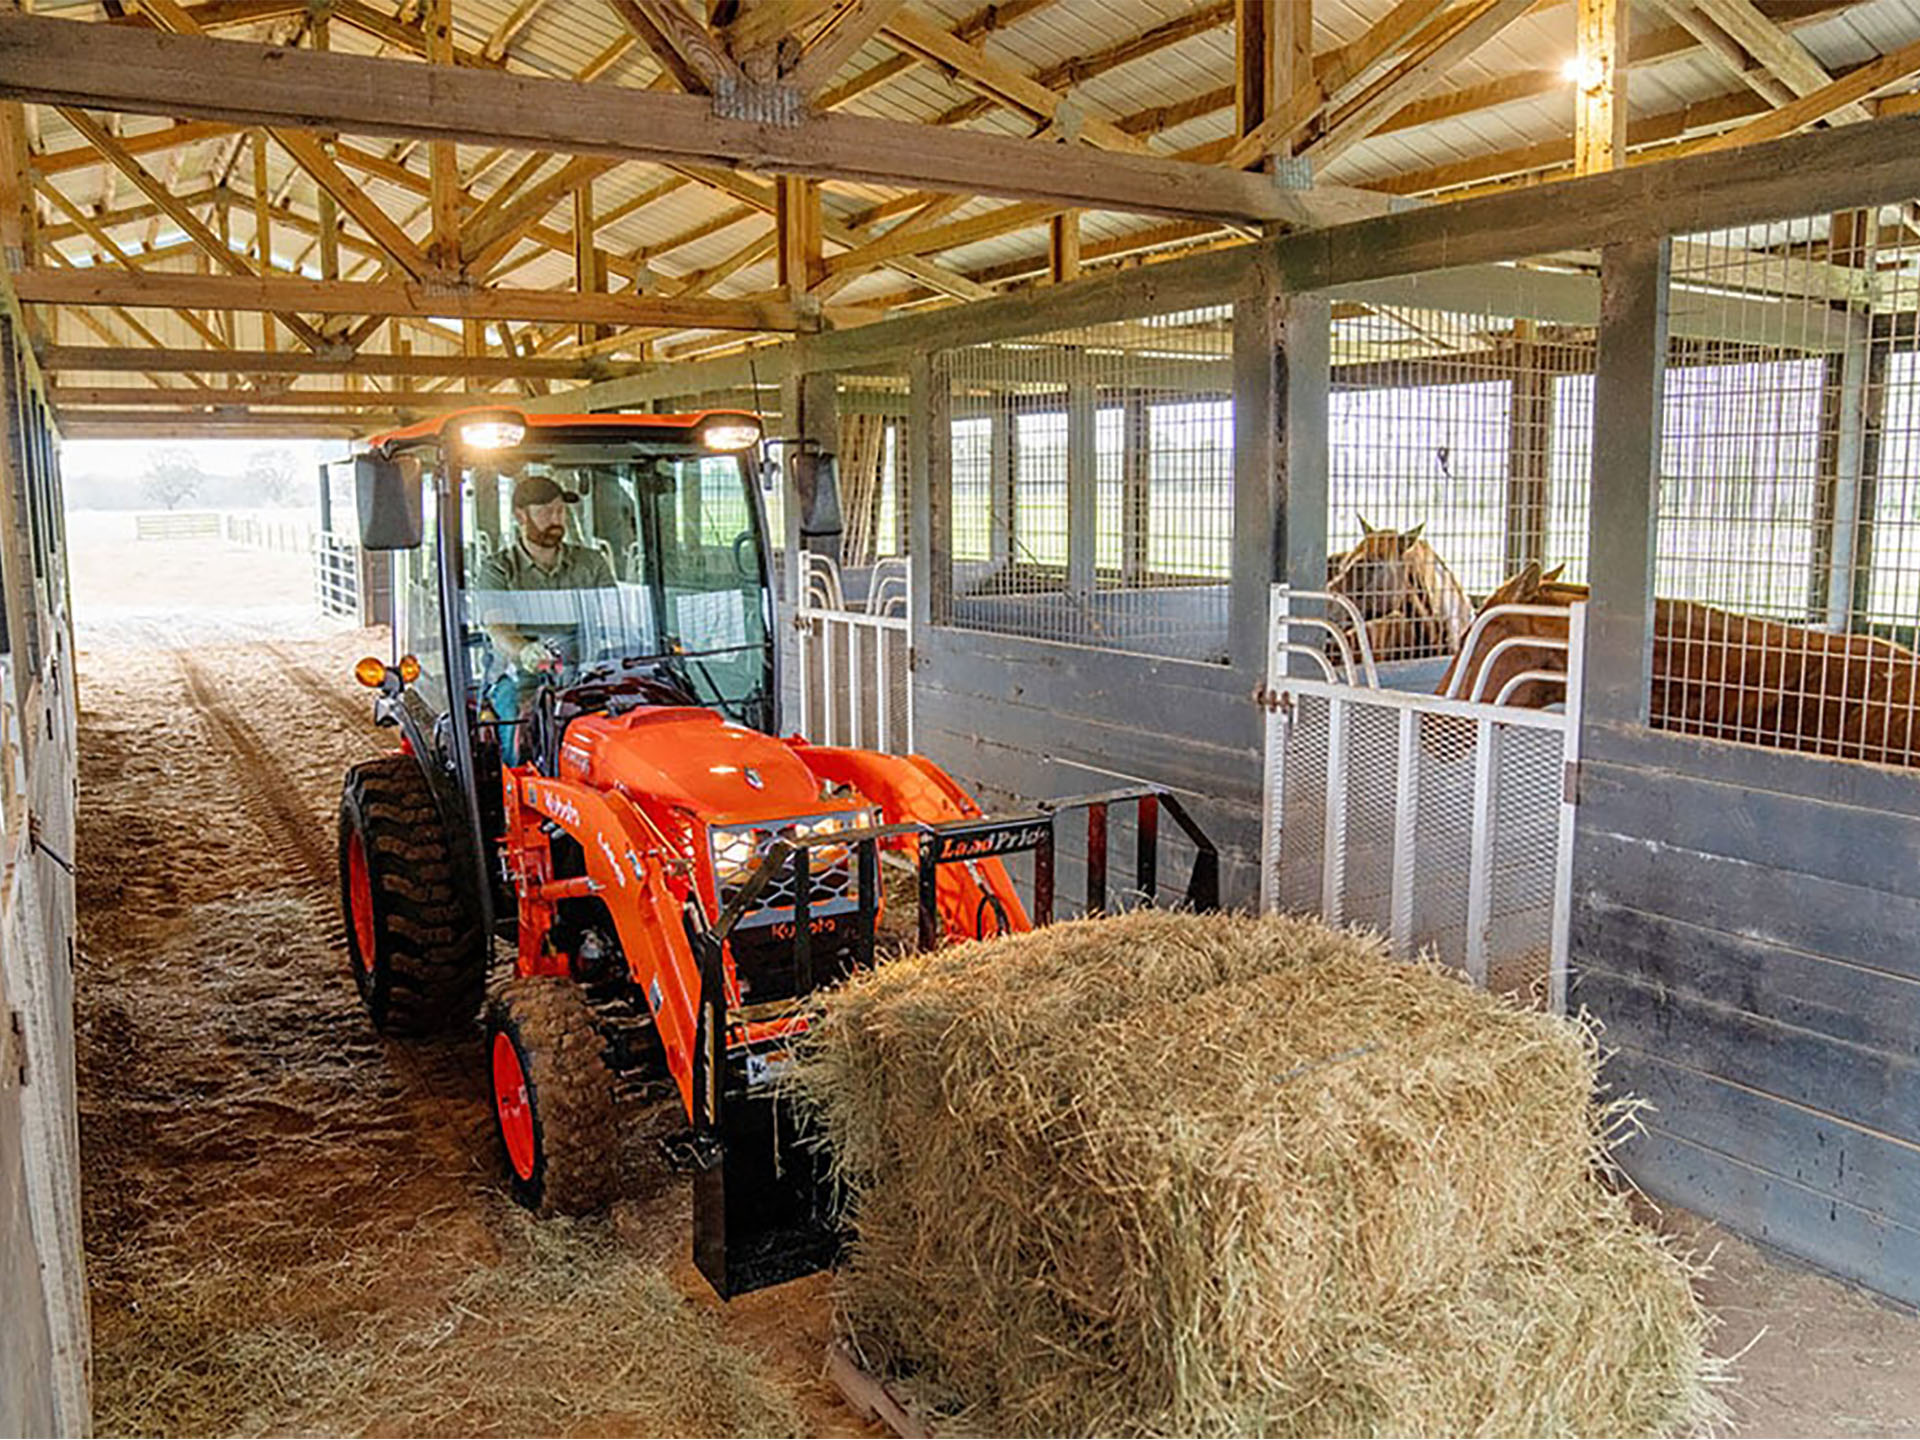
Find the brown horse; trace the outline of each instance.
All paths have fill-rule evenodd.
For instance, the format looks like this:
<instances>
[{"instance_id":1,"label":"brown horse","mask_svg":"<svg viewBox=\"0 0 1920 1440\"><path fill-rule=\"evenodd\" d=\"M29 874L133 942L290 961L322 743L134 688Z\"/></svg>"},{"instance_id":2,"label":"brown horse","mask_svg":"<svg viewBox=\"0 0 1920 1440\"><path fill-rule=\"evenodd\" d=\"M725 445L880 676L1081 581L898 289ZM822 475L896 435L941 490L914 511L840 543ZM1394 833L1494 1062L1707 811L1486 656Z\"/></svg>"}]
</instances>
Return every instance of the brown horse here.
<instances>
[{"instance_id":1,"label":"brown horse","mask_svg":"<svg viewBox=\"0 0 1920 1440\"><path fill-rule=\"evenodd\" d=\"M1692 602L1660 599L1655 606L1650 717L1655 728L1819 754L1920 768L1920 655L1892 642L1865 635L1846 635L1747 616ZM1565 641L1569 624L1563 615L1502 615L1488 621L1471 656L1458 657L1439 686L1443 694L1464 662L1460 694L1495 698L1510 679L1526 670L1566 671L1565 652L1516 646L1489 660L1492 649L1502 638L1538 636ZM1532 563L1491 595L1483 609L1502 604L1540 605L1562 610L1587 596L1587 587L1554 581ZM1538 708L1562 697L1562 685L1531 680L1517 686L1508 703Z\"/></svg>"},{"instance_id":2,"label":"brown horse","mask_svg":"<svg viewBox=\"0 0 1920 1440\"><path fill-rule=\"evenodd\" d=\"M1330 559L1328 591L1351 601L1359 611L1376 661L1415 659L1455 654L1473 620L1473 607L1461 584L1431 546L1421 538L1424 524L1404 532L1372 527L1361 517L1362 538L1351 550Z\"/></svg>"}]
</instances>

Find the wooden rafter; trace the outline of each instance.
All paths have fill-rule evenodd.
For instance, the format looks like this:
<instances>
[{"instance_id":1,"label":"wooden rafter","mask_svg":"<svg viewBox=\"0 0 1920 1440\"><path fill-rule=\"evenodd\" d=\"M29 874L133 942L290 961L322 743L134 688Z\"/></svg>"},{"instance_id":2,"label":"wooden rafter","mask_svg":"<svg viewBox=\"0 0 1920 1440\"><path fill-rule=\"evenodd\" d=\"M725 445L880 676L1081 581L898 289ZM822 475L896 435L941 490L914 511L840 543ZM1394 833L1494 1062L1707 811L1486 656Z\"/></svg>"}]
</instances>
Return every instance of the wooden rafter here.
<instances>
[{"instance_id":1,"label":"wooden rafter","mask_svg":"<svg viewBox=\"0 0 1920 1440\"><path fill-rule=\"evenodd\" d=\"M672 0L605 0L680 87L690 93L707 93L724 82L740 78L738 68L722 43Z\"/></svg>"},{"instance_id":2,"label":"wooden rafter","mask_svg":"<svg viewBox=\"0 0 1920 1440\"><path fill-rule=\"evenodd\" d=\"M368 316L408 316L435 314L466 320L530 320L568 324L659 325L702 329L793 331L801 326L791 306L772 301L676 300L626 295L581 295L566 291L487 289L432 291L397 282L327 282L280 276L260 277L247 274L222 276L120 271L56 271L29 269L15 274L15 291L23 301L42 303L179 307Z\"/></svg>"},{"instance_id":3,"label":"wooden rafter","mask_svg":"<svg viewBox=\"0 0 1920 1440\"><path fill-rule=\"evenodd\" d=\"M131 373L190 375L233 372L260 375L347 375L510 379L526 373L543 379L593 379L641 372L647 367L617 362L582 363L572 360L523 362L503 357L476 358L455 354L405 353L348 355L342 350L324 353L288 351L214 352L166 347L148 332L149 348L134 348L114 339L107 347L48 346L42 354L42 366L56 374ZM84 316L93 312L78 308L73 313Z\"/></svg>"},{"instance_id":4,"label":"wooden rafter","mask_svg":"<svg viewBox=\"0 0 1920 1440\"><path fill-rule=\"evenodd\" d=\"M904 0L855 0L842 8L832 20L814 39L786 77L788 82L805 95L812 95L832 80L900 7Z\"/></svg>"}]
</instances>

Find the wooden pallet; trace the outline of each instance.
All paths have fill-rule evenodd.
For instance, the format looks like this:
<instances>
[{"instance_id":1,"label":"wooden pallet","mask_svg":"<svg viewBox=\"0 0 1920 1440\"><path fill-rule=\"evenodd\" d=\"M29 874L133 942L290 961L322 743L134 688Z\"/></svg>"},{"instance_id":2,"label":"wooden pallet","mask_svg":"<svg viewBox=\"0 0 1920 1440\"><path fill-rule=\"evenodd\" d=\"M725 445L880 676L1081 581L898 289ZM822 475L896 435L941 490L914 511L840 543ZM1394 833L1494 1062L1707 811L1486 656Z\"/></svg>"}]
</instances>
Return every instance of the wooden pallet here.
<instances>
[{"instance_id":1,"label":"wooden pallet","mask_svg":"<svg viewBox=\"0 0 1920 1440\"><path fill-rule=\"evenodd\" d=\"M917 1408L900 1397L885 1380L864 1369L844 1341L836 1340L829 1345L828 1368L829 1377L851 1406L862 1418L877 1421L905 1440L932 1440L934 1432Z\"/></svg>"}]
</instances>

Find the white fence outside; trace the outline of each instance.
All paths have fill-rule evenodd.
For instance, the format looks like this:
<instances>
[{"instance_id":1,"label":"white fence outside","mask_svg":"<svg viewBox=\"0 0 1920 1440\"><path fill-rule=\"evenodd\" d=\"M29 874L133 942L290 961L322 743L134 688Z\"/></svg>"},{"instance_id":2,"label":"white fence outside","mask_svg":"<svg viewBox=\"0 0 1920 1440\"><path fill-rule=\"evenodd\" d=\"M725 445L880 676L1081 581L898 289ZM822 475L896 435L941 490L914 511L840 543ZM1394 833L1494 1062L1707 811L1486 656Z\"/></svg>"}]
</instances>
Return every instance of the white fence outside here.
<instances>
[{"instance_id":1,"label":"white fence outside","mask_svg":"<svg viewBox=\"0 0 1920 1440\"><path fill-rule=\"evenodd\" d=\"M907 563L902 559L881 560L871 570L864 600L849 603L838 564L829 556L804 552L802 600L793 622L798 630L799 694L802 733L817 744L863 747L903 755L914 748L914 724L911 678L911 608Z\"/></svg>"},{"instance_id":2,"label":"white fence outside","mask_svg":"<svg viewBox=\"0 0 1920 1440\"><path fill-rule=\"evenodd\" d=\"M1341 597L1275 586L1271 611L1262 878L1262 908L1317 913L1331 922L1367 925L1386 935L1397 955L1429 952L1468 973L1475 984L1510 988L1545 971L1547 1004L1564 1012L1581 666L1586 606L1573 606L1567 640L1531 639L1534 649L1565 653L1567 699L1560 710L1521 708L1480 697L1383 688L1357 612ZM1511 641L1488 643L1485 618L1468 634L1462 653L1492 656Z\"/></svg>"},{"instance_id":3,"label":"white fence outside","mask_svg":"<svg viewBox=\"0 0 1920 1440\"><path fill-rule=\"evenodd\" d=\"M314 532L312 541L315 570L316 599L322 613L357 621L362 621L360 589L360 551L356 545L332 532Z\"/></svg>"}]
</instances>

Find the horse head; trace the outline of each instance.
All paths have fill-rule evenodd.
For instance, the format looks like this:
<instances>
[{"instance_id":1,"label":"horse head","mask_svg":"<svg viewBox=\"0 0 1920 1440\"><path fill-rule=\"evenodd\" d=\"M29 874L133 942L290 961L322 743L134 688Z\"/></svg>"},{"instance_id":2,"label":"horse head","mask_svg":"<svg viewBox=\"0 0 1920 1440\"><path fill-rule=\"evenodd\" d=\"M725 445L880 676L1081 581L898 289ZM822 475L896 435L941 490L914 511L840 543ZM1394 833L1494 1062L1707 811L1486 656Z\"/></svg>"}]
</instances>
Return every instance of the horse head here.
<instances>
[{"instance_id":1,"label":"horse head","mask_svg":"<svg viewBox=\"0 0 1920 1440\"><path fill-rule=\"evenodd\" d=\"M1516 614L1501 607L1550 607L1563 612L1586 595L1586 588L1559 581L1564 565L1543 573L1538 562L1531 562L1495 590L1479 609L1478 632L1471 647L1455 656L1436 692L1494 701L1515 677L1534 670L1564 674L1568 665L1565 650L1557 645L1549 647L1524 643L1530 640L1566 641L1569 621L1565 614ZM1529 680L1516 685L1506 704L1541 709L1564 696L1564 684L1546 680ZM1519 642L1502 648L1501 641Z\"/></svg>"}]
</instances>

